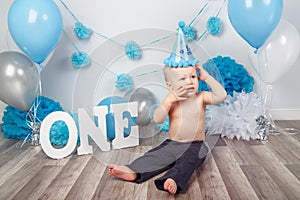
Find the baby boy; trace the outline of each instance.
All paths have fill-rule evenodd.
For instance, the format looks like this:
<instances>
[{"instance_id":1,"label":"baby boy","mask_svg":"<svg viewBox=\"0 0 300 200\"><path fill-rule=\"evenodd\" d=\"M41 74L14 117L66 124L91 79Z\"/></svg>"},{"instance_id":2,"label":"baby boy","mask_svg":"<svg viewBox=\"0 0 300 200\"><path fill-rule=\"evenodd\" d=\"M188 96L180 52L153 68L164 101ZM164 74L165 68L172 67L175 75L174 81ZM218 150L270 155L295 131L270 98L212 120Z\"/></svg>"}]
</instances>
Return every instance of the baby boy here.
<instances>
[{"instance_id":1,"label":"baby boy","mask_svg":"<svg viewBox=\"0 0 300 200\"><path fill-rule=\"evenodd\" d=\"M168 114L170 119L169 130L169 139L165 140L162 144L146 153L141 157L132 162L130 165L124 166L111 164L109 167L109 173L114 176L121 179L138 183L145 181L162 172L168 170L166 174L155 180L155 184L158 189L167 191L172 194L185 190L192 173L204 162L208 150L203 142L205 139L205 108L206 104L217 104L225 100L227 95L225 90L222 85L211 76L200 66L196 65L197 66L181 67L176 68L167 66L164 69L164 74L169 92L163 101L153 114L153 119L155 123L163 123ZM198 80L206 82L211 89L211 92L204 91L197 93L198 89ZM196 70L198 70L200 77L197 77Z\"/></svg>"}]
</instances>

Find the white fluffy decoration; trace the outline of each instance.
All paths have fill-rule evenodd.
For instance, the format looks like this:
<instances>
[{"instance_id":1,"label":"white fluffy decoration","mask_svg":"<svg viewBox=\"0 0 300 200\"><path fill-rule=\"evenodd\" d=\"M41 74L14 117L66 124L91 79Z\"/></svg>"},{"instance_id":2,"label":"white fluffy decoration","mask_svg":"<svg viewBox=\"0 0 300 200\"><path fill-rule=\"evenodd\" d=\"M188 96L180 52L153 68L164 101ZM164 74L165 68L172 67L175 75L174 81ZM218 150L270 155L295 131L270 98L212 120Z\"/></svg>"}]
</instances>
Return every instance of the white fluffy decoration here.
<instances>
[{"instance_id":1,"label":"white fluffy decoration","mask_svg":"<svg viewBox=\"0 0 300 200\"><path fill-rule=\"evenodd\" d=\"M254 92L248 93L243 92L241 93L234 92L232 98L229 94L223 105L219 107L215 107L210 110L212 117L208 123L208 131L207 129L209 135L214 134L221 134L222 137L227 137L232 140L235 136L238 139L250 140L251 139L260 139L256 131L255 132L256 124L256 118L260 115L261 111L261 103L257 95Z\"/></svg>"}]
</instances>

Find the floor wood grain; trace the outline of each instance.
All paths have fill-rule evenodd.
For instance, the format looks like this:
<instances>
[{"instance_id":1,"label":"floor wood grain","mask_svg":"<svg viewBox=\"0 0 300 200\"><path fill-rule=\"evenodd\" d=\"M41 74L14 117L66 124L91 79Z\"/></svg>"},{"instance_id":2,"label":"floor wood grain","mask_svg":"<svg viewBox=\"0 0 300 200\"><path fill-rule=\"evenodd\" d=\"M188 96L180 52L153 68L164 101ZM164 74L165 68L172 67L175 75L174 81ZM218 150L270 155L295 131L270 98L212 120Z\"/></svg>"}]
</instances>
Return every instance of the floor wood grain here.
<instances>
[{"instance_id":1,"label":"floor wood grain","mask_svg":"<svg viewBox=\"0 0 300 200\"><path fill-rule=\"evenodd\" d=\"M109 175L107 171L108 164L114 162L125 164L130 162L148 150L157 145L168 136L165 132L155 134L155 128L150 126L140 129L142 138L140 146L103 153L97 149L93 155L78 156L76 152L66 158L58 160L51 159L46 156L40 147L36 147L25 144L22 148L18 148L23 141L11 139L5 139L0 132L0 200L19 199L53 199L57 200L64 199L80 200L99 199L103 200L110 199L135 199L139 200L148 199L168 199L172 200L179 199L199 200L204 199L228 200L251 199L276 199L280 200L289 199L293 200L300 199L300 133L294 130L300 130L300 121L275 121L280 133L275 135L270 135L267 143L256 140L247 141L223 138L216 136L207 137L207 142L211 149L203 165L195 171L190 180L187 190L180 194L174 196L162 191L157 190L153 180L161 175L152 178L144 183L138 184L119 180ZM294 131L289 131L292 127Z\"/></svg>"}]
</instances>

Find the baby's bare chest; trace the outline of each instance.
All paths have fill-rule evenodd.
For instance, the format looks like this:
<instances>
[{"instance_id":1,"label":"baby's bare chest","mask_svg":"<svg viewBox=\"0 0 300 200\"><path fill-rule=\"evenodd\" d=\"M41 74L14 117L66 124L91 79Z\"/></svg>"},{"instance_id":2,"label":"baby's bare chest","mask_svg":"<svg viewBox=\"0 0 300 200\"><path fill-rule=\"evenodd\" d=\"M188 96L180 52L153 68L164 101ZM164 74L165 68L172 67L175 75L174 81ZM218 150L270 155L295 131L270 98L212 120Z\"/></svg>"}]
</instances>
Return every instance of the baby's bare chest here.
<instances>
[{"instance_id":1,"label":"baby's bare chest","mask_svg":"<svg viewBox=\"0 0 300 200\"><path fill-rule=\"evenodd\" d=\"M191 103L189 104L180 104L177 106L176 106L172 108L170 114L172 115L170 116L178 119L179 118L190 119L202 117L200 116L204 115L205 109L204 107L196 103L191 104Z\"/></svg>"}]
</instances>

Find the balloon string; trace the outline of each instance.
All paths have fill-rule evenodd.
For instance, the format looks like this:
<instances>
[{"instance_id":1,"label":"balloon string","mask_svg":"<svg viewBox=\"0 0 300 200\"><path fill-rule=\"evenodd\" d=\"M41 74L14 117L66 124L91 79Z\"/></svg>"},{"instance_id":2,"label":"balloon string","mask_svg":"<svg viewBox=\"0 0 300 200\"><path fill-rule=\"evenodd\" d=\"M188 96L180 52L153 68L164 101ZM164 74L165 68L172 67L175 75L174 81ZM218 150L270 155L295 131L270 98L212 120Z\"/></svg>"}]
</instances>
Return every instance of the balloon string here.
<instances>
[{"instance_id":1,"label":"balloon string","mask_svg":"<svg viewBox=\"0 0 300 200\"><path fill-rule=\"evenodd\" d=\"M262 81L261 72L261 68L259 56L256 52L257 58L258 67L259 79L259 85L260 89L259 93L259 97L261 101L261 114L264 115L265 113L263 100L262 93Z\"/></svg>"},{"instance_id":2,"label":"balloon string","mask_svg":"<svg viewBox=\"0 0 300 200\"><path fill-rule=\"evenodd\" d=\"M291 134L296 134L300 132L300 130L296 128L284 128L282 129L278 129L270 130L270 133L278 133L285 132Z\"/></svg>"},{"instance_id":3,"label":"balloon string","mask_svg":"<svg viewBox=\"0 0 300 200\"><path fill-rule=\"evenodd\" d=\"M31 132L27 134L27 135L20 146L17 147L22 148L26 142L29 138L32 138L33 132L34 131L36 131L36 127L40 125L41 121L37 116L38 108L41 102L40 97L42 94L41 75L41 71L43 67L41 63L37 66L38 74L38 94L36 98L34 100L33 104L30 108L26 115L26 122L27 126L31 129Z\"/></svg>"},{"instance_id":4,"label":"balloon string","mask_svg":"<svg viewBox=\"0 0 300 200\"><path fill-rule=\"evenodd\" d=\"M288 128L290 127L284 128L279 128L279 130L272 119L272 124L270 124L274 127L272 128L274 129L270 130L270 133L280 133L285 132L291 134L296 134L300 132L300 130L296 128ZM272 118L270 114L271 120Z\"/></svg>"},{"instance_id":5,"label":"balloon string","mask_svg":"<svg viewBox=\"0 0 300 200\"><path fill-rule=\"evenodd\" d=\"M30 134L29 132L23 141L22 144L18 145L20 144L17 144L17 148L22 148L27 141L28 141L29 137L33 136L32 135L32 132L30 132Z\"/></svg>"}]
</instances>

